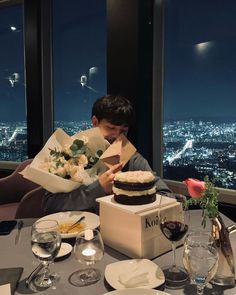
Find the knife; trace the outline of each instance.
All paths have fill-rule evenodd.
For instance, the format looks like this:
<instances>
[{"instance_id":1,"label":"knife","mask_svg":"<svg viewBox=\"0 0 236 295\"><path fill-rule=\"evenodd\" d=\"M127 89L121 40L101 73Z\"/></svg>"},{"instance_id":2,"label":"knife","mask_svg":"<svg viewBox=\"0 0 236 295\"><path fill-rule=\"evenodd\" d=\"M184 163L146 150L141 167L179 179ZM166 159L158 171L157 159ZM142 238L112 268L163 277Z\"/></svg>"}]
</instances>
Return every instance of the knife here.
<instances>
[{"instance_id":1,"label":"knife","mask_svg":"<svg viewBox=\"0 0 236 295\"><path fill-rule=\"evenodd\" d=\"M17 225L17 233L15 239L15 245L19 242L21 230L23 226L23 222L24 221L20 220Z\"/></svg>"}]
</instances>

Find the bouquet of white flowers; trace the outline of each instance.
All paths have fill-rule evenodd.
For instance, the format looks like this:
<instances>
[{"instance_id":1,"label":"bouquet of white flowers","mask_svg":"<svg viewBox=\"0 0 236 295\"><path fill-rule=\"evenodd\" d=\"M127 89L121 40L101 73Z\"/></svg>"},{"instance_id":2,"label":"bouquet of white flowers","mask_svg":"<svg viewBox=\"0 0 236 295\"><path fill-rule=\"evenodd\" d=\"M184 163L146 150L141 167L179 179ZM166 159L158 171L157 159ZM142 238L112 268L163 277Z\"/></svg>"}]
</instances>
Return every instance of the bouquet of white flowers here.
<instances>
[{"instance_id":1,"label":"bouquet of white flowers","mask_svg":"<svg viewBox=\"0 0 236 295\"><path fill-rule=\"evenodd\" d=\"M83 183L83 175L86 169L90 169L96 164L103 152L102 150L98 150L95 155L93 155L87 145L88 141L87 137L83 136L83 139L75 139L72 144L68 144L62 147L62 150L57 150L57 148L52 149L50 148L50 152L49 161L41 165L41 167L51 173L66 179L70 179L78 182Z\"/></svg>"},{"instance_id":2,"label":"bouquet of white flowers","mask_svg":"<svg viewBox=\"0 0 236 295\"><path fill-rule=\"evenodd\" d=\"M92 128L77 134L71 137L59 128L53 134L49 139L42 150L38 153L30 165L25 168L21 173L26 178L42 186L49 191L54 193L59 192L68 192L78 187L83 184L88 185L97 179L98 175L106 170L105 166L99 159L107 147L106 142L99 129L100 128Z\"/></svg>"}]
</instances>

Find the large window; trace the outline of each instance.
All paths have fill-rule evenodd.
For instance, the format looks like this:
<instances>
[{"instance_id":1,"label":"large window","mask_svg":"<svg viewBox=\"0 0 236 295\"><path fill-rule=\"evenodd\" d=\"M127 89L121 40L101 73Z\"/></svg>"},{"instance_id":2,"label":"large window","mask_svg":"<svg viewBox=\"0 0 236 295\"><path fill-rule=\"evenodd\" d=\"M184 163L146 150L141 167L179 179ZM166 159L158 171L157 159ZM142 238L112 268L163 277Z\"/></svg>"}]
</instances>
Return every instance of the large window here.
<instances>
[{"instance_id":1,"label":"large window","mask_svg":"<svg viewBox=\"0 0 236 295\"><path fill-rule=\"evenodd\" d=\"M107 92L106 77L106 37L107 33L106 22L106 0L89 0L85 1L81 0L73 1L55 0L53 3L53 71L54 93L54 124L55 128L61 127L71 135L81 130L91 127L90 117L92 105L95 100Z\"/></svg>"},{"instance_id":2,"label":"large window","mask_svg":"<svg viewBox=\"0 0 236 295\"><path fill-rule=\"evenodd\" d=\"M25 91L24 64L23 23L23 5L14 5L9 7L0 6L0 58L0 111L0 161L13 161L17 162L22 161L27 158L27 135L26 114Z\"/></svg>"},{"instance_id":3,"label":"large window","mask_svg":"<svg viewBox=\"0 0 236 295\"><path fill-rule=\"evenodd\" d=\"M236 40L235 36L236 28L236 2L232 0L225 1L221 0L213 1L209 0L193 1L185 0L181 1L167 0L165 4L164 43L164 81L163 98L164 104L163 155L164 178L182 181L188 177L203 179L205 174L216 180L217 186L225 188L236 189L236 80L236 60L235 56L236 50Z\"/></svg>"},{"instance_id":4,"label":"large window","mask_svg":"<svg viewBox=\"0 0 236 295\"><path fill-rule=\"evenodd\" d=\"M11 5L10 1L4 5L0 5L0 54L1 58L0 65L0 100L1 104L0 113L0 161L10 161L17 162L25 160L29 152L32 157L38 152L41 147L37 138L43 134L45 143L52 129L51 123L54 122L54 128L62 127L69 135L82 130L91 127L90 118L91 107L95 99L107 93L106 54L107 19L106 12L106 0L73 1L53 0L48 2L38 2L34 8L29 0L24 2L27 9L23 12L23 5ZM28 74L27 79L28 115L26 111L27 105L25 92L25 70ZM52 78L53 86L53 96L48 90L51 86L46 77ZM52 23L52 39L46 39L47 33ZM27 19L24 33L23 24L23 14ZM52 15L46 11L52 3ZM52 46L52 53L47 45L48 41ZM38 107L37 109L32 106L36 103ZM30 19L37 17L39 21ZM24 40L29 45L25 47ZM24 62L24 53L26 57L26 62ZM27 139L27 125L29 138ZM30 145L30 152L26 149ZM52 71L51 69L50 58L52 62ZM44 120L42 124L40 117ZM40 115L35 114L36 110Z\"/></svg>"}]
</instances>

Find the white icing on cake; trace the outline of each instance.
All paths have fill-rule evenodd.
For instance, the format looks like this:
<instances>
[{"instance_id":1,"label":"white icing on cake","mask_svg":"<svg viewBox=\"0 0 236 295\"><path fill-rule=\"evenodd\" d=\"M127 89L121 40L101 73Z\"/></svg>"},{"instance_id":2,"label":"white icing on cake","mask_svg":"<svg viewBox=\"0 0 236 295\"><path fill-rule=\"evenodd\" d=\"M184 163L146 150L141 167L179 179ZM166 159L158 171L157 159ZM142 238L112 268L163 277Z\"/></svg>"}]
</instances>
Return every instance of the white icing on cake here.
<instances>
[{"instance_id":1,"label":"white icing on cake","mask_svg":"<svg viewBox=\"0 0 236 295\"><path fill-rule=\"evenodd\" d=\"M140 196L146 196L151 195L156 193L156 188L155 186L152 188L148 190L136 191L129 191L117 188L113 186L113 193L117 195L124 195L129 197Z\"/></svg>"},{"instance_id":2,"label":"white icing on cake","mask_svg":"<svg viewBox=\"0 0 236 295\"><path fill-rule=\"evenodd\" d=\"M150 171L128 171L126 172L118 172L115 176L114 180L122 182L131 183L147 183L152 181L156 178L155 177Z\"/></svg>"}]
</instances>

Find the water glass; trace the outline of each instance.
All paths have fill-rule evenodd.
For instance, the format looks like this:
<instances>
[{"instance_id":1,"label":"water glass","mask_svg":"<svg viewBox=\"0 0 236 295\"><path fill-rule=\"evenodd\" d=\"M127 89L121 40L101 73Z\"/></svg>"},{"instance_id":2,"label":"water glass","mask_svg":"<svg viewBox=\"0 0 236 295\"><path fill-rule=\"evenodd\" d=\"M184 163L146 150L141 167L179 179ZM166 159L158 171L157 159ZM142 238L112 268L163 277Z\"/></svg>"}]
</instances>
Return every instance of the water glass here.
<instances>
[{"instance_id":1,"label":"water glass","mask_svg":"<svg viewBox=\"0 0 236 295\"><path fill-rule=\"evenodd\" d=\"M36 258L40 260L44 265L43 272L34 278L34 284L39 287L42 288L53 286L55 277L56 276L51 274L49 268L49 264L53 262L54 259L58 253L60 249L61 243L61 237L58 222L54 220L43 220L34 223L32 227L31 234L31 247L32 251Z\"/></svg>"},{"instance_id":2,"label":"water glass","mask_svg":"<svg viewBox=\"0 0 236 295\"><path fill-rule=\"evenodd\" d=\"M198 231L199 232L193 232L188 235L185 240L184 247L183 257L183 261L185 268L189 274L191 279L197 286L197 294L202 295L204 289L206 285L214 276L217 270L218 264L218 260L219 258L217 249L215 246L214 240L210 233Z\"/></svg>"}]
</instances>

